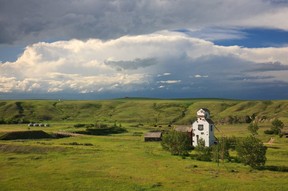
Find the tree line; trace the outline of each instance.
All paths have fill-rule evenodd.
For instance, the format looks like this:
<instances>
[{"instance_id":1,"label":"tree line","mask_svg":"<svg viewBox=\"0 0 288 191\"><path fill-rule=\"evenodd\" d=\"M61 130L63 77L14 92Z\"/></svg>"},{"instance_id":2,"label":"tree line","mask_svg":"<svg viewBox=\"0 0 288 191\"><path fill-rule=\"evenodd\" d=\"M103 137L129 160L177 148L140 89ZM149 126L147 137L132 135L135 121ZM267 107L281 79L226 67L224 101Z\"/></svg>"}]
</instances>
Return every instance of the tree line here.
<instances>
[{"instance_id":1,"label":"tree line","mask_svg":"<svg viewBox=\"0 0 288 191\"><path fill-rule=\"evenodd\" d=\"M237 137L222 137L218 139L217 143L211 147L205 147L205 143L204 140L200 139L197 146L193 148L190 143L190 139L186 133L180 132L173 130L168 132L163 135L161 144L163 148L168 151L173 155L179 155L183 157L189 156L190 151L194 150L190 156L196 160L205 161L212 161L219 162L220 160L225 161L225 160L230 161L240 162L251 167L255 169L260 168L264 166L266 161L266 154L267 148L260 139L257 138L259 127L257 123L251 122L247 128L251 134L248 136L243 138ZM281 135L284 124L280 119L276 119L272 121L272 125L270 131L277 135ZM236 151L237 155L236 157L230 156L230 151Z\"/></svg>"}]
</instances>

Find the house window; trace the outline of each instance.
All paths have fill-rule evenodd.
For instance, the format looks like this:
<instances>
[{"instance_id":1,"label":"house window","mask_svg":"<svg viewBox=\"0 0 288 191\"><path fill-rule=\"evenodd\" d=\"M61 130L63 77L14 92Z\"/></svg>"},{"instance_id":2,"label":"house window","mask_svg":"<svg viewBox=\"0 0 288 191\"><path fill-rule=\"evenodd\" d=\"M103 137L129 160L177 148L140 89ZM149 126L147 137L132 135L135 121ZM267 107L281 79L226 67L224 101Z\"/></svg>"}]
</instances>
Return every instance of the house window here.
<instances>
[{"instance_id":1,"label":"house window","mask_svg":"<svg viewBox=\"0 0 288 191\"><path fill-rule=\"evenodd\" d=\"M198 130L201 131L205 130L204 129L204 126L200 124L198 126Z\"/></svg>"}]
</instances>

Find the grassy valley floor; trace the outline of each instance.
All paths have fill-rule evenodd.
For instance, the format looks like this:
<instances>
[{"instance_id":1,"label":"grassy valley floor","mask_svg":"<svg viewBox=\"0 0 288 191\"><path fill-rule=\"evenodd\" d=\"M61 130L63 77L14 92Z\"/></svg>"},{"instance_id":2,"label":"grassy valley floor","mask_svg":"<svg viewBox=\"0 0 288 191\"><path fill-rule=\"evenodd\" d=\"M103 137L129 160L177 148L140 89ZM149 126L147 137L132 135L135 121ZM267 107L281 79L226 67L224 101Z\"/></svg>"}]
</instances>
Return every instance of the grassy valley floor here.
<instances>
[{"instance_id":1,"label":"grassy valley floor","mask_svg":"<svg viewBox=\"0 0 288 191\"><path fill-rule=\"evenodd\" d=\"M134 190L194 190L198 191L205 190L243 190L280 191L288 190L288 173L268 170L253 170L249 167L239 163L222 162L218 164L214 162L202 162L194 160L189 157L184 158L173 156L162 149L159 142L144 142L143 133L148 131L150 127L135 127L128 123L123 125L128 131L122 134L102 136L81 135L67 138L55 139L21 140L0 141L0 190L52 190L121 190L125 191ZM267 166L288 166L288 139L275 136L273 144L267 144ZM228 136L248 136L247 125L242 125L228 125L218 126L222 133L216 132L218 137L224 134ZM57 123L43 130L47 132L62 131L69 131L71 125ZM27 125L0 125L1 133L14 130L27 130ZM258 137L267 143L270 137L262 133L269 125L261 124Z\"/></svg>"}]
</instances>

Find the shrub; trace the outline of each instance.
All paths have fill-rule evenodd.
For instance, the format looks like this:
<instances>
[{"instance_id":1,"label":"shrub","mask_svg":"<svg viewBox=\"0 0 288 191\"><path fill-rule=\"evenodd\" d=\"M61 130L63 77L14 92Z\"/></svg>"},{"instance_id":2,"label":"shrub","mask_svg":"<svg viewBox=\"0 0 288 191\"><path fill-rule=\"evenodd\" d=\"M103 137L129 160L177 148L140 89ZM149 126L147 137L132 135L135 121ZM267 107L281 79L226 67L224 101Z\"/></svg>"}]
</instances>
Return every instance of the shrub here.
<instances>
[{"instance_id":1,"label":"shrub","mask_svg":"<svg viewBox=\"0 0 288 191\"><path fill-rule=\"evenodd\" d=\"M0 124L5 124L5 120L2 118L0 118Z\"/></svg>"},{"instance_id":2,"label":"shrub","mask_svg":"<svg viewBox=\"0 0 288 191\"><path fill-rule=\"evenodd\" d=\"M173 130L166 133L162 136L162 140L161 144L163 148L164 149L170 151L172 155L174 155L187 156L189 152L192 148L190 144L190 140L186 133L179 132L174 130Z\"/></svg>"},{"instance_id":3,"label":"shrub","mask_svg":"<svg viewBox=\"0 0 288 191\"><path fill-rule=\"evenodd\" d=\"M271 130L275 133L273 134L280 135L281 133L282 128L283 130L284 124L281 120L277 119L275 119L272 121L272 125Z\"/></svg>"},{"instance_id":4,"label":"shrub","mask_svg":"<svg viewBox=\"0 0 288 191\"><path fill-rule=\"evenodd\" d=\"M282 121L278 119L274 119L272 122L272 126L270 130L265 130L264 133L267 134L272 135L270 134L275 134L280 136L281 137L283 136L281 132L281 131L283 128L284 127L284 123Z\"/></svg>"},{"instance_id":5,"label":"shrub","mask_svg":"<svg viewBox=\"0 0 288 191\"><path fill-rule=\"evenodd\" d=\"M123 133L128 131L124 128L118 127L111 126L113 127L101 128L86 128L86 131L84 132L77 132L79 133L93 135L103 135L118 134Z\"/></svg>"},{"instance_id":6,"label":"shrub","mask_svg":"<svg viewBox=\"0 0 288 191\"><path fill-rule=\"evenodd\" d=\"M268 135L274 134L274 131L272 130L265 130L264 133L266 134L270 134Z\"/></svg>"},{"instance_id":7,"label":"shrub","mask_svg":"<svg viewBox=\"0 0 288 191\"><path fill-rule=\"evenodd\" d=\"M250 123L247 129L248 129L248 130L253 136L258 134L259 127L257 123Z\"/></svg>"},{"instance_id":8,"label":"shrub","mask_svg":"<svg viewBox=\"0 0 288 191\"><path fill-rule=\"evenodd\" d=\"M223 138L220 138L217 144L212 146L212 150L213 160L217 162L218 162L220 158L223 162L226 159L230 160L229 148L230 150L231 148L231 146L230 139L225 137L221 137Z\"/></svg>"},{"instance_id":9,"label":"shrub","mask_svg":"<svg viewBox=\"0 0 288 191\"><path fill-rule=\"evenodd\" d=\"M267 147L263 145L263 143L258 139L253 136L250 136L243 139L239 140L238 140L236 149L238 157L242 163L243 163L252 167L253 168L258 168L265 165L266 159L266 153Z\"/></svg>"},{"instance_id":10,"label":"shrub","mask_svg":"<svg viewBox=\"0 0 288 191\"><path fill-rule=\"evenodd\" d=\"M75 124L74 127L78 128L85 127L85 124Z\"/></svg>"},{"instance_id":11,"label":"shrub","mask_svg":"<svg viewBox=\"0 0 288 191\"><path fill-rule=\"evenodd\" d=\"M18 124L19 123L19 119L18 119L14 117L13 117L11 118L10 118L6 120L6 124Z\"/></svg>"},{"instance_id":12,"label":"shrub","mask_svg":"<svg viewBox=\"0 0 288 191\"><path fill-rule=\"evenodd\" d=\"M88 128L95 127L95 125L93 124L75 124L74 127L79 128L85 127Z\"/></svg>"},{"instance_id":13,"label":"shrub","mask_svg":"<svg viewBox=\"0 0 288 191\"><path fill-rule=\"evenodd\" d=\"M200 139L197 146L195 147L196 155L196 160L205 161L211 161L212 159L212 148L210 147L205 147L205 141L202 139Z\"/></svg>"},{"instance_id":14,"label":"shrub","mask_svg":"<svg viewBox=\"0 0 288 191\"><path fill-rule=\"evenodd\" d=\"M226 144L228 148L232 150L236 150L236 148L237 142L239 138L237 138L234 136L230 137L226 137L225 140L226 138Z\"/></svg>"},{"instance_id":15,"label":"shrub","mask_svg":"<svg viewBox=\"0 0 288 191\"><path fill-rule=\"evenodd\" d=\"M38 118L38 120L43 121L48 121L53 119L52 116L51 116L47 114L42 114L44 115L40 115L36 118Z\"/></svg>"},{"instance_id":16,"label":"shrub","mask_svg":"<svg viewBox=\"0 0 288 191\"><path fill-rule=\"evenodd\" d=\"M102 124L95 124L97 125L91 124L77 124L73 126L76 127L86 127L86 130L84 131L82 130L74 132L77 133L81 134L96 135L104 135L117 134L127 132L127 130L126 129L116 125L117 124L112 125Z\"/></svg>"}]
</instances>

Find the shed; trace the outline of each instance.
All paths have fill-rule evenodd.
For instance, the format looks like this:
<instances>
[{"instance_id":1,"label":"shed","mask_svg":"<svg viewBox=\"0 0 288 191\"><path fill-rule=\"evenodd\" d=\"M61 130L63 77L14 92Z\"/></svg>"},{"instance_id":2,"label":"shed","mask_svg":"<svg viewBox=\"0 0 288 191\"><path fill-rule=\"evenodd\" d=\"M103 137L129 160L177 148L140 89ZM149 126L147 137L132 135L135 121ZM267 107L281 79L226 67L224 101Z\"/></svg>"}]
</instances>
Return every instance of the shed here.
<instances>
[{"instance_id":1,"label":"shed","mask_svg":"<svg viewBox=\"0 0 288 191\"><path fill-rule=\"evenodd\" d=\"M161 141L162 139L162 132L149 132L144 135L144 140L145 142L152 141Z\"/></svg>"}]
</instances>

